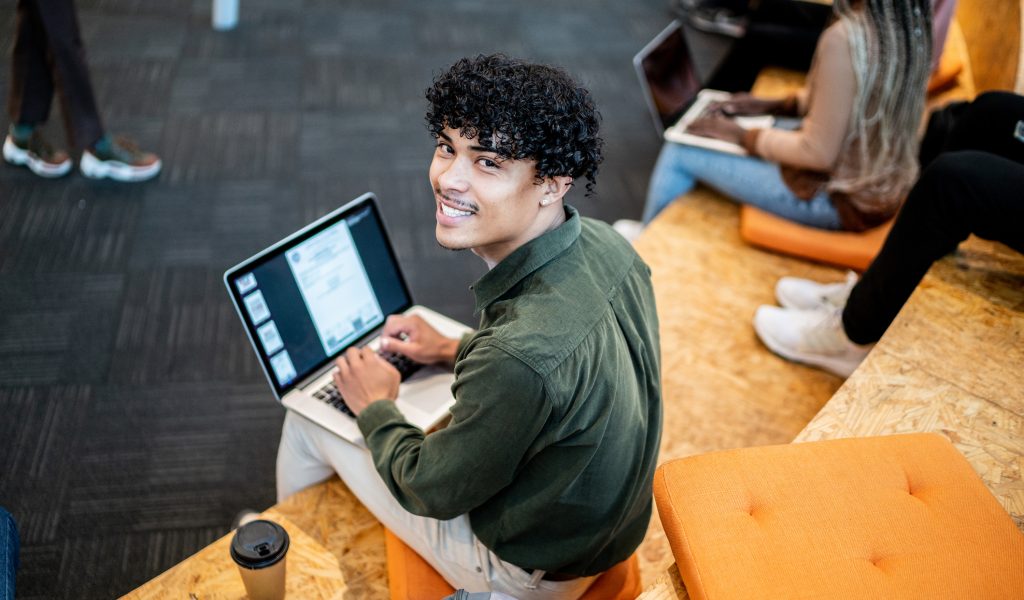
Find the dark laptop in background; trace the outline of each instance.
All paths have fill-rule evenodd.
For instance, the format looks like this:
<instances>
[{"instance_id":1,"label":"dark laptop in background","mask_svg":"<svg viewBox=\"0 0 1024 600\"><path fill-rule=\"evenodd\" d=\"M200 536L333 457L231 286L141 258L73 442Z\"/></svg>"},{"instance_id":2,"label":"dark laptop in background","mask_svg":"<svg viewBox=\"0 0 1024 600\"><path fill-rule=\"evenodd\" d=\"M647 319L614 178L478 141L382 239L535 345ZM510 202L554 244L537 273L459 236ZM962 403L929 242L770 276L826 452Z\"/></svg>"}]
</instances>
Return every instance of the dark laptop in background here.
<instances>
[{"instance_id":1,"label":"dark laptop in background","mask_svg":"<svg viewBox=\"0 0 1024 600\"><path fill-rule=\"evenodd\" d=\"M683 35L682 24L677 19L657 35L633 58L633 64L638 76L647 105L656 129L668 141L698 146L744 156L746 151L739 145L687 133L689 124L707 113L711 103L728 99L729 93L716 90L703 89L697 68ZM770 128L775 120L770 116L735 117L736 123L748 128Z\"/></svg>"},{"instance_id":2,"label":"dark laptop in background","mask_svg":"<svg viewBox=\"0 0 1024 600\"><path fill-rule=\"evenodd\" d=\"M364 441L352 415L332 383L333 360L352 345L377 347L381 329L389 314L419 315L446 336L459 338L471 328L425 307L414 305L382 221L375 196L369 192L228 270L223 276L226 287L275 396L288 409L293 410L356 444ZM454 401L450 388L455 375L437 367L416 365L401 356L386 356L404 375L396 405L409 422L426 431L444 419Z\"/></svg>"}]
</instances>

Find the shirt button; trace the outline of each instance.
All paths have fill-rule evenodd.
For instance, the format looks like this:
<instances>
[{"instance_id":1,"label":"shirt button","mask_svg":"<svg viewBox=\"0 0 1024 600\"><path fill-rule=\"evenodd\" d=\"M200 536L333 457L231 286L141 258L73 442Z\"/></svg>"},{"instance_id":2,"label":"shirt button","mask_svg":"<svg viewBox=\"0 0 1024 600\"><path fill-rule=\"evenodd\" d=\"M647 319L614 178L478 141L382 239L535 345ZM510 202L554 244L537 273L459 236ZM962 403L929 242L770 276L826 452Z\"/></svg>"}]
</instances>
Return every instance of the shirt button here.
<instances>
[{"instance_id":1,"label":"shirt button","mask_svg":"<svg viewBox=\"0 0 1024 600\"><path fill-rule=\"evenodd\" d=\"M482 568L478 566L476 568L477 573L478 572L482 572Z\"/></svg>"}]
</instances>

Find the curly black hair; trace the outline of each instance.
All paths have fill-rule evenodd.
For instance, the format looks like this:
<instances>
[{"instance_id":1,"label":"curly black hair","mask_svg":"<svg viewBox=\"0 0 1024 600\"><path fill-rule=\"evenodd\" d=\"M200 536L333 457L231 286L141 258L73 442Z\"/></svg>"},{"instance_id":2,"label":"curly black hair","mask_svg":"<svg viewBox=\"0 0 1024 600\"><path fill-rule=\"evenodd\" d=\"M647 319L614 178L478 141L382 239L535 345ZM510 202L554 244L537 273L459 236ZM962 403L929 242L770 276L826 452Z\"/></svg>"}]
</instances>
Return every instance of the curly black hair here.
<instances>
[{"instance_id":1,"label":"curly black hair","mask_svg":"<svg viewBox=\"0 0 1024 600\"><path fill-rule=\"evenodd\" d=\"M477 138L480 145L492 150L503 158L536 160L537 183L548 177L569 176L575 180L585 176L587 196L592 194L599 163L602 159L602 139L598 136L600 117L588 91L579 85L563 70L549 66L529 63L500 54L461 59L437 77L425 93L430 105L426 114L428 128L435 140L445 128L458 129L463 137Z\"/></svg>"}]
</instances>

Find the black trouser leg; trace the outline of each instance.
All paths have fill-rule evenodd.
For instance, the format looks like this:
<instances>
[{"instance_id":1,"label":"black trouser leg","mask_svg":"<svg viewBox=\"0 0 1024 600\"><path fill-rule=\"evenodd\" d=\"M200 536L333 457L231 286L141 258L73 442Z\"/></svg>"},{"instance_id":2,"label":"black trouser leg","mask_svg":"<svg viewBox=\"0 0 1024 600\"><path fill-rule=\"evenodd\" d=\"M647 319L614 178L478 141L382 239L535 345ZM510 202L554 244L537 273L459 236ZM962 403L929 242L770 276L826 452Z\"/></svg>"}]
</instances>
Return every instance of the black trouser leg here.
<instances>
[{"instance_id":1,"label":"black trouser leg","mask_svg":"<svg viewBox=\"0 0 1024 600\"><path fill-rule=\"evenodd\" d=\"M733 47L707 83L706 87L731 92L749 91L763 67L772 65L794 70L805 71L809 69L818 39L828 23L832 8L824 5L797 3L790 0L765 0L751 13L746 35L734 43Z\"/></svg>"},{"instance_id":2,"label":"black trouser leg","mask_svg":"<svg viewBox=\"0 0 1024 600\"><path fill-rule=\"evenodd\" d=\"M62 105L66 129L70 144L78 148L88 147L102 137L104 133L93 91L73 0L20 0L25 3L31 3L33 11L45 33L51 76L56 85ZM25 97L26 102L36 99L31 97Z\"/></svg>"},{"instance_id":3,"label":"black trouser leg","mask_svg":"<svg viewBox=\"0 0 1024 600\"><path fill-rule=\"evenodd\" d=\"M982 238L1001 242L1024 253L1024 165L994 154L970 150L943 154L925 169L900 212L880 252L851 293L842 316L845 332L854 343L863 344L876 342L888 327L934 261L951 252L972 233Z\"/></svg>"},{"instance_id":4,"label":"black trouser leg","mask_svg":"<svg viewBox=\"0 0 1024 600\"><path fill-rule=\"evenodd\" d=\"M995 91L981 94L970 103L952 105L936 112L929 120L927 132L921 144L920 158L922 166L927 166L939 153L965 150L979 150L999 155L1024 164L1024 143L1015 136L1018 123L1024 122L1024 97L1010 92Z\"/></svg>"},{"instance_id":5,"label":"black trouser leg","mask_svg":"<svg viewBox=\"0 0 1024 600\"><path fill-rule=\"evenodd\" d=\"M17 17L14 42L12 48L11 79L8 100L8 112L12 123L34 125L42 123L48 119L52 101L54 89L48 58L49 51L46 34L38 14L39 8L33 0L19 0L17 6Z\"/></svg>"}]
</instances>

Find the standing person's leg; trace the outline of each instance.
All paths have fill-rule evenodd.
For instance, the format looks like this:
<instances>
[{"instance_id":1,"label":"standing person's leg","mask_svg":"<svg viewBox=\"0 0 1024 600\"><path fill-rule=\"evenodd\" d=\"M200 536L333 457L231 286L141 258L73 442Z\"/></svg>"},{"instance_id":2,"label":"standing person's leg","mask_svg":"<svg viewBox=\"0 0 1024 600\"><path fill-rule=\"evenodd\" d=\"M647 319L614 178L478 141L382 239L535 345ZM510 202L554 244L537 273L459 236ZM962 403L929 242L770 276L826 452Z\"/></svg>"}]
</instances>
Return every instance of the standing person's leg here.
<instances>
[{"instance_id":1,"label":"standing person's leg","mask_svg":"<svg viewBox=\"0 0 1024 600\"><path fill-rule=\"evenodd\" d=\"M839 229L841 225L838 214L824 191L806 201L795 196L782 179L778 165L756 158L725 153L692 146L665 142L651 178L643 218L645 223L650 221L674 199L692 189L699 181L741 203L750 204L789 220L810 226L825 229Z\"/></svg>"},{"instance_id":2,"label":"standing person's leg","mask_svg":"<svg viewBox=\"0 0 1024 600\"><path fill-rule=\"evenodd\" d=\"M8 113L13 125L36 126L46 121L49 115L54 91L54 86L47 57L48 49L46 36L38 13L39 9L33 0L18 0L14 43L12 49L11 80L8 98Z\"/></svg>"},{"instance_id":3,"label":"standing person's leg","mask_svg":"<svg viewBox=\"0 0 1024 600\"><path fill-rule=\"evenodd\" d=\"M68 138L73 146L83 150L80 166L81 174L91 178L110 178L121 181L142 181L156 176L163 166L159 158L153 153L141 151L132 141L122 138L113 138L105 133L93 90L73 0L25 0L33 3L46 36L52 76L61 100Z\"/></svg>"},{"instance_id":4,"label":"standing person's leg","mask_svg":"<svg viewBox=\"0 0 1024 600\"><path fill-rule=\"evenodd\" d=\"M1001 242L1024 253L1024 195L1024 165L996 155L975 151L942 154L925 170L912 190L879 254L851 292L842 315L843 327L850 340L859 344L875 343L889 326L924 275L934 262L952 251L972 233L982 238Z\"/></svg>"},{"instance_id":5,"label":"standing person's leg","mask_svg":"<svg viewBox=\"0 0 1024 600\"><path fill-rule=\"evenodd\" d=\"M536 589L530 589L531 574L500 559L477 539L471 528L468 514L445 521L413 515L399 504L376 471L371 455L366 449L356 446L289 410L285 420L277 461L277 484L279 501L300 490L325 479L337 473L352 492L373 515L421 556L453 586L471 591L499 591L522 600L545 598L577 599L593 581L593 576L564 582L538 581Z\"/></svg>"},{"instance_id":6,"label":"standing person's leg","mask_svg":"<svg viewBox=\"0 0 1024 600\"><path fill-rule=\"evenodd\" d=\"M40 19L40 9L34 0L19 0L17 10L17 22L12 54L11 70L12 76L8 99L8 110L11 120L10 130L3 143L3 157L8 163L19 166L25 166L38 175L45 177L61 177L70 171L72 162L68 154L51 146L43 137L37 126L46 121L50 112L54 89L54 84L49 63L47 38Z\"/></svg>"},{"instance_id":7,"label":"standing person's leg","mask_svg":"<svg viewBox=\"0 0 1024 600\"><path fill-rule=\"evenodd\" d=\"M4 508L0 507L0 600L15 600L15 587L16 572L19 565L19 535L12 516Z\"/></svg>"},{"instance_id":8,"label":"standing person's leg","mask_svg":"<svg viewBox=\"0 0 1024 600\"><path fill-rule=\"evenodd\" d=\"M71 145L79 149L91 147L105 135L95 98L86 61L86 56L73 0L35 0L44 31L45 30L52 59L53 73L60 95L67 133Z\"/></svg>"}]
</instances>

